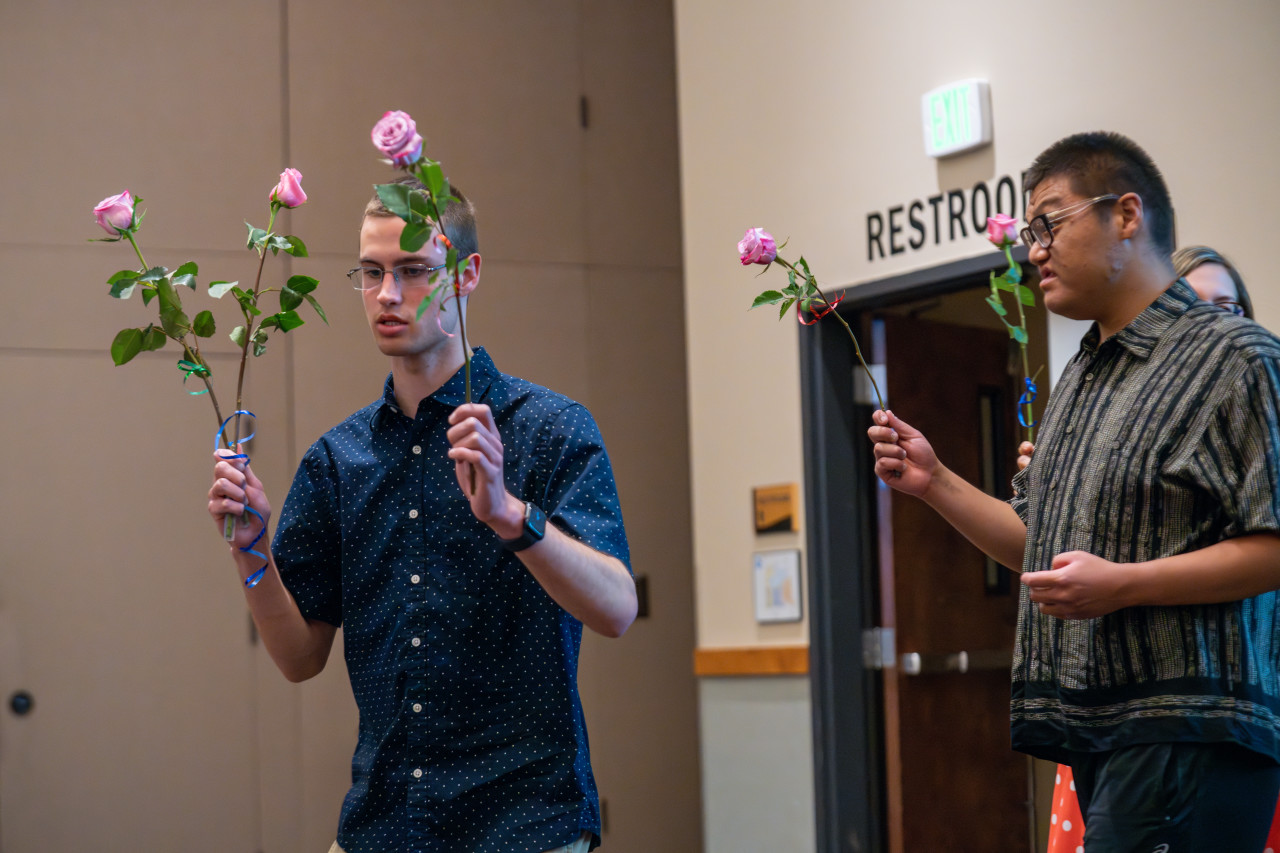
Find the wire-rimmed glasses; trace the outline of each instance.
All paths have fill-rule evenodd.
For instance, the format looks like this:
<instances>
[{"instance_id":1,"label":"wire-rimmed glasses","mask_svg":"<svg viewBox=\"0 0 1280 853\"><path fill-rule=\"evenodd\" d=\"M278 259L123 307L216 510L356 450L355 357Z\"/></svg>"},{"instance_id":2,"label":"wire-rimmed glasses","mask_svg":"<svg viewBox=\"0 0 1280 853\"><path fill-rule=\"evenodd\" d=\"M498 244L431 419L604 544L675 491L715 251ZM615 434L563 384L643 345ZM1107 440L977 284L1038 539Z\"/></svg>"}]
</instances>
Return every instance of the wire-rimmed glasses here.
<instances>
[{"instance_id":1,"label":"wire-rimmed glasses","mask_svg":"<svg viewBox=\"0 0 1280 853\"><path fill-rule=\"evenodd\" d=\"M1103 201L1116 200L1121 197L1116 194L1104 194L1069 206L1059 210L1038 215L1029 222L1028 226L1022 229L1019 233L1023 243L1029 247L1036 243L1047 250L1053 243L1053 226Z\"/></svg>"},{"instance_id":2,"label":"wire-rimmed glasses","mask_svg":"<svg viewBox=\"0 0 1280 853\"><path fill-rule=\"evenodd\" d=\"M443 269L447 264L431 266L421 263L409 263L396 266L390 271L397 284L402 288L429 285L432 278L431 273ZM361 291L377 290L382 286L387 270L380 267L369 265L362 265L349 270L346 274L355 289Z\"/></svg>"}]
</instances>

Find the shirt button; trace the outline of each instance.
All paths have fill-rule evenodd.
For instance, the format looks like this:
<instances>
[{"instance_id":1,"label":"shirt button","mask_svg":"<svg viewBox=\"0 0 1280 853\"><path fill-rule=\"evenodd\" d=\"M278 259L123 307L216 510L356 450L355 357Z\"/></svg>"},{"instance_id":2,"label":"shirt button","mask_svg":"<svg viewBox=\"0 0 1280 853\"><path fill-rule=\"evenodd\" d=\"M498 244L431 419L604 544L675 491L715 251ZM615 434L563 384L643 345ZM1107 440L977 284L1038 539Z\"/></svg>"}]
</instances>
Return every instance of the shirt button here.
<instances>
[{"instance_id":1,"label":"shirt button","mask_svg":"<svg viewBox=\"0 0 1280 853\"><path fill-rule=\"evenodd\" d=\"M417 637L413 637L410 644L414 647L419 647L421 644L421 639Z\"/></svg>"},{"instance_id":2,"label":"shirt button","mask_svg":"<svg viewBox=\"0 0 1280 853\"><path fill-rule=\"evenodd\" d=\"M417 518L419 513L417 509L412 509L414 510L410 510L408 514L410 518Z\"/></svg>"},{"instance_id":3,"label":"shirt button","mask_svg":"<svg viewBox=\"0 0 1280 853\"><path fill-rule=\"evenodd\" d=\"M1085 380L1088 381L1092 380L1094 378L1094 374L1092 372L1085 374Z\"/></svg>"},{"instance_id":4,"label":"shirt button","mask_svg":"<svg viewBox=\"0 0 1280 853\"><path fill-rule=\"evenodd\" d=\"M414 573L410 579L412 584L416 584L420 583L421 579L420 575Z\"/></svg>"},{"instance_id":5,"label":"shirt button","mask_svg":"<svg viewBox=\"0 0 1280 853\"><path fill-rule=\"evenodd\" d=\"M414 769L413 774L414 778L421 778L424 772L420 769Z\"/></svg>"},{"instance_id":6,"label":"shirt button","mask_svg":"<svg viewBox=\"0 0 1280 853\"><path fill-rule=\"evenodd\" d=\"M420 455L422 451L421 445L415 445L411 448L414 455Z\"/></svg>"},{"instance_id":7,"label":"shirt button","mask_svg":"<svg viewBox=\"0 0 1280 853\"><path fill-rule=\"evenodd\" d=\"M1074 424L1068 423L1065 428L1065 433L1071 433L1074 429Z\"/></svg>"},{"instance_id":8,"label":"shirt button","mask_svg":"<svg viewBox=\"0 0 1280 853\"><path fill-rule=\"evenodd\" d=\"M424 707L419 703L414 703L412 706L412 710L416 713L420 713Z\"/></svg>"}]
</instances>

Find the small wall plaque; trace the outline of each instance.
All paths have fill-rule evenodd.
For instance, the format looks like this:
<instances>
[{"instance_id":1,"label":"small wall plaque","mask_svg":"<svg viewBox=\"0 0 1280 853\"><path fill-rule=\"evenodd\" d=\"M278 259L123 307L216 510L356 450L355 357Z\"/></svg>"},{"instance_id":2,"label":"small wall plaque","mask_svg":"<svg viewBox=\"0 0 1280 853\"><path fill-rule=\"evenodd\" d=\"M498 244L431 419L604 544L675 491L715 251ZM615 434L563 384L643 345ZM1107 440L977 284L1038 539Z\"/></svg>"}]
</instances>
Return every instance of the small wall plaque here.
<instances>
[{"instance_id":1,"label":"small wall plaque","mask_svg":"<svg viewBox=\"0 0 1280 853\"><path fill-rule=\"evenodd\" d=\"M793 532L798 530L797 508L798 504L798 483L756 487L753 490L754 516L755 529L757 533L782 532Z\"/></svg>"}]
</instances>

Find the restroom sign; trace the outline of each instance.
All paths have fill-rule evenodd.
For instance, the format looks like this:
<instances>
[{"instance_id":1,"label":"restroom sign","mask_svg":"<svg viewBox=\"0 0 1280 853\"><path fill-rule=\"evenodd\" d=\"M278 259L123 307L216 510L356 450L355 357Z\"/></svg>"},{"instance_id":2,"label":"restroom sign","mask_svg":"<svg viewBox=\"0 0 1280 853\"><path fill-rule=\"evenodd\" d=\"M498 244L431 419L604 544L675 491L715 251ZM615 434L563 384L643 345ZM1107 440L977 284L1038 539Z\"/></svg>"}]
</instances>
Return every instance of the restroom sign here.
<instances>
[{"instance_id":1,"label":"restroom sign","mask_svg":"<svg viewBox=\"0 0 1280 853\"><path fill-rule=\"evenodd\" d=\"M969 79L942 86L924 94L922 98L923 127L926 153L932 157L941 158L989 144L992 139L992 129L989 86L986 80Z\"/></svg>"}]
</instances>

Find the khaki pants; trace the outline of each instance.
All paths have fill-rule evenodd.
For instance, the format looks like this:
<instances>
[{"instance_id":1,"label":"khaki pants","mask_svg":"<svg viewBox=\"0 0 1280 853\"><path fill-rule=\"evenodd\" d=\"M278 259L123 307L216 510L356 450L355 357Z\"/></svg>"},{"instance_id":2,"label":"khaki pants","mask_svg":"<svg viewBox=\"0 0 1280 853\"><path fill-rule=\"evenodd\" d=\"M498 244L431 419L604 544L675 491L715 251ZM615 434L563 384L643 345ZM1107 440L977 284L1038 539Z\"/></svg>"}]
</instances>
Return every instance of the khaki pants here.
<instances>
[{"instance_id":1,"label":"khaki pants","mask_svg":"<svg viewBox=\"0 0 1280 853\"><path fill-rule=\"evenodd\" d=\"M547 851L545 853L587 853L590 846L591 833L583 833L583 835L576 841L562 847ZM345 853L336 840L330 849L329 853Z\"/></svg>"}]
</instances>

